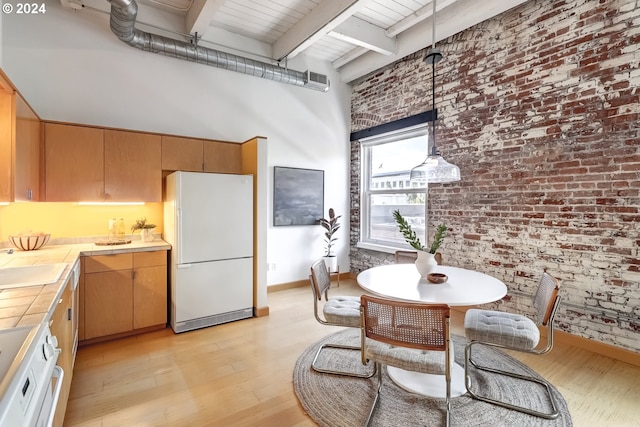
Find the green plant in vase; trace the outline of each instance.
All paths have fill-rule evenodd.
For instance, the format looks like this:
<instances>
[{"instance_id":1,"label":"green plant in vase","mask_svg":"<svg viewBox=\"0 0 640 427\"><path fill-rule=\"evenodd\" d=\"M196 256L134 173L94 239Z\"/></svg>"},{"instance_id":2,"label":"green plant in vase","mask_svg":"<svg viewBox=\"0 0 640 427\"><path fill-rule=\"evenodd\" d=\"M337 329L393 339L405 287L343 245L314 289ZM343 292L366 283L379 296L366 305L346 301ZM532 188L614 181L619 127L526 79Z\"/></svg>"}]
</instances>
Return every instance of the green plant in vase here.
<instances>
[{"instance_id":1,"label":"green plant in vase","mask_svg":"<svg viewBox=\"0 0 640 427\"><path fill-rule=\"evenodd\" d=\"M324 236L326 245L324 257L329 271L333 272L337 271L337 260L335 254L333 254L332 249L335 243L339 239L333 235L339 230L340 226L338 221L341 215L336 216L333 208L329 208L329 219L322 218L319 220L320 224L325 230Z\"/></svg>"},{"instance_id":2,"label":"green plant in vase","mask_svg":"<svg viewBox=\"0 0 640 427\"><path fill-rule=\"evenodd\" d=\"M401 214L399 210L396 210L392 213L394 218L399 227L400 231L403 235L406 241L410 246L419 251L423 251L435 254L442 244L447 231L447 227L444 223L437 226L433 241L428 249L422 244L420 240L412 229L411 226Z\"/></svg>"},{"instance_id":3,"label":"green plant in vase","mask_svg":"<svg viewBox=\"0 0 640 427\"><path fill-rule=\"evenodd\" d=\"M141 240L145 242L153 240L153 231L157 225L148 223L146 218L143 217L136 220L135 225L134 223L131 227L132 234L139 229L141 233Z\"/></svg>"},{"instance_id":4,"label":"green plant in vase","mask_svg":"<svg viewBox=\"0 0 640 427\"><path fill-rule=\"evenodd\" d=\"M394 210L393 216L405 240L410 246L418 251L418 257L416 261L416 266L421 275L425 277L437 266L437 262L435 258L436 253L443 243L447 231L447 227L444 223L437 226L433 241L430 246L424 246L411 226L401 214L399 210Z\"/></svg>"}]
</instances>

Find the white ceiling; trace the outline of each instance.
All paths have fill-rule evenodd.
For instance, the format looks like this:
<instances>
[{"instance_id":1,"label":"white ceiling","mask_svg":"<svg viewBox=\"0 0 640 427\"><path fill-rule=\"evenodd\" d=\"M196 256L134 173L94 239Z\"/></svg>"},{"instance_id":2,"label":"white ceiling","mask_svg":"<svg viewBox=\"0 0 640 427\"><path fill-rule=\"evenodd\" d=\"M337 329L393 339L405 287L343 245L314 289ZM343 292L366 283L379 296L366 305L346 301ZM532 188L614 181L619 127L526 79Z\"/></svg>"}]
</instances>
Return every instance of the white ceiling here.
<instances>
[{"instance_id":1,"label":"white ceiling","mask_svg":"<svg viewBox=\"0 0 640 427\"><path fill-rule=\"evenodd\" d=\"M432 16L433 4L431 0L137 0L139 7L137 27L145 31L158 33L182 40L198 35L198 43L207 47L251 57L267 62L285 61L298 55L303 54L329 62L339 71L343 81L349 82L378 69L407 55L432 44ZM525 2L524 0L436 0L436 42ZM72 3L85 5L84 11L97 10L104 12L109 10L108 0L60 0L64 6Z\"/></svg>"}]
</instances>

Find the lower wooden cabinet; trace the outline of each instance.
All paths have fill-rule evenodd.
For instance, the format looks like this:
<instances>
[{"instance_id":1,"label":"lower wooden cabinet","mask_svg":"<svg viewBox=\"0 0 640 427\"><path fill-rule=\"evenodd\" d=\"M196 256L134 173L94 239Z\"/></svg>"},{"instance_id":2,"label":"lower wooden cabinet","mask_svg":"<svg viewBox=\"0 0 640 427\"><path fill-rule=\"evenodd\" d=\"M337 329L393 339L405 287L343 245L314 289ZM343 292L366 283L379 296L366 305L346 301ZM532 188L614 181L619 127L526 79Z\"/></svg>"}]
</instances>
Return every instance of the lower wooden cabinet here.
<instances>
[{"instance_id":1,"label":"lower wooden cabinet","mask_svg":"<svg viewBox=\"0 0 640 427\"><path fill-rule=\"evenodd\" d=\"M80 339L85 341L131 333L146 328L167 326L167 252L163 251L139 252L110 255L86 256L83 261L84 268L83 275L84 280L80 282L84 303L80 312L84 314L84 323Z\"/></svg>"},{"instance_id":2,"label":"lower wooden cabinet","mask_svg":"<svg viewBox=\"0 0 640 427\"><path fill-rule=\"evenodd\" d=\"M166 251L156 251L152 252L146 252L134 253L133 304L133 329L145 328L167 323L167 258Z\"/></svg>"},{"instance_id":3,"label":"lower wooden cabinet","mask_svg":"<svg viewBox=\"0 0 640 427\"><path fill-rule=\"evenodd\" d=\"M118 270L89 274L85 276L85 339L89 339L131 331L133 327L133 307L132 270Z\"/></svg>"},{"instance_id":4,"label":"lower wooden cabinet","mask_svg":"<svg viewBox=\"0 0 640 427\"><path fill-rule=\"evenodd\" d=\"M50 320L50 327L51 333L58 339L58 348L62 349L58 357L57 364L64 370L64 377L56 409L53 426L62 426L63 424L73 374L74 354L74 332L72 318L73 283L69 279Z\"/></svg>"}]
</instances>

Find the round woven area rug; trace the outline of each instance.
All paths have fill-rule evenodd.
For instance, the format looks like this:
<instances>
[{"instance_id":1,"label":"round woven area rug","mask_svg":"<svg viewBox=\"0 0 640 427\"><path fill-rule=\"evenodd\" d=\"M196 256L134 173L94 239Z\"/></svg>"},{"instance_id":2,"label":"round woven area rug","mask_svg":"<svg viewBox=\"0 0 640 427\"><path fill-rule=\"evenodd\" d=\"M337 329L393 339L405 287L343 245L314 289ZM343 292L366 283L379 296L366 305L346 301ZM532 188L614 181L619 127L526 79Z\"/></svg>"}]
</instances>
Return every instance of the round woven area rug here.
<instances>
[{"instance_id":1,"label":"round woven area rug","mask_svg":"<svg viewBox=\"0 0 640 427\"><path fill-rule=\"evenodd\" d=\"M327 342L343 344L359 345L361 332L357 329L346 329L326 337L307 348L297 360L293 376L295 393L308 415L321 426L334 427L364 426L375 395L377 377L364 379L318 373L311 369L311 363L319 346ZM371 422L371 426L414 426L419 425L444 426L445 400L427 397L405 391L394 383L383 368L383 384L380 399ZM560 415L556 420L543 419L476 400L467 394L451 399L450 425L459 427L476 426L534 427L539 426L573 426L566 402L560 393L552 387ZM535 384L507 377L473 370L472 382L484 392L498 399L507 399L517 405L527 405L541 411L549 411L550 406L546 401L543 388ZM537 376L535 372L509 355L492 348L477 346L474 350L474 359L482 363L525 374ZM317 362L319 366L363 372L367 368L362 365L359 351L324 349ZM465 338L453 335L455 361L463 366Z\"/></svg>"}]
</instances>

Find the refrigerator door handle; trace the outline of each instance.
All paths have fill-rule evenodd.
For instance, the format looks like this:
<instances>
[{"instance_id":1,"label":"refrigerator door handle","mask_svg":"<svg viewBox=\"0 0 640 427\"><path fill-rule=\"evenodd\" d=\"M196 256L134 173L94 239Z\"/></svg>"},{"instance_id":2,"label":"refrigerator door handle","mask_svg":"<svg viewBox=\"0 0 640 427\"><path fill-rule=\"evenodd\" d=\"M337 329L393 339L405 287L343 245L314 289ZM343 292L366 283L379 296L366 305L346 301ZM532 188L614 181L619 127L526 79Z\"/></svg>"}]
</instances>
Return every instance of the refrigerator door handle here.
<instances>
[{"instance_id":1,"label":"refrigerator door handle","mask_svg":"<svg viewBox=\"0 0 640 427\"><path fill-rule=\"evenodd\" d=\"M177 248L182 248L182 210L179 204L179 200L176 200L175 215L176 213L175 233L175 237ZM177 250L177 258L178 264L181 264L183 257L182 250Z\"/></svg>"},{"instance_id":2,"label":"refrigerator door handle","mask_svg":"<svg viewBox=\"0 0 640 427\"><path fill-rule=\"evenodd\" d=\"M179 269L183 269L190 268L192 267L192 264L181 264L177 265L178 270Z\"/></svg>"}]
</instances>

